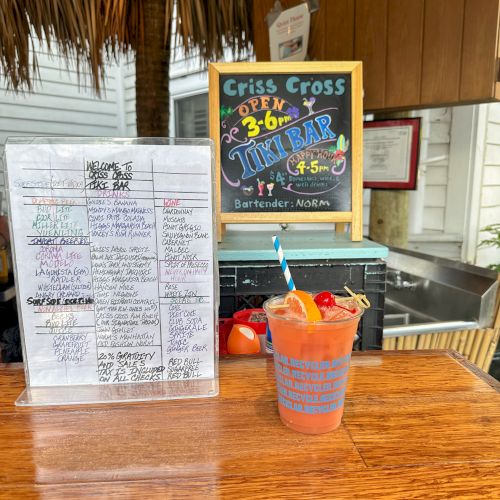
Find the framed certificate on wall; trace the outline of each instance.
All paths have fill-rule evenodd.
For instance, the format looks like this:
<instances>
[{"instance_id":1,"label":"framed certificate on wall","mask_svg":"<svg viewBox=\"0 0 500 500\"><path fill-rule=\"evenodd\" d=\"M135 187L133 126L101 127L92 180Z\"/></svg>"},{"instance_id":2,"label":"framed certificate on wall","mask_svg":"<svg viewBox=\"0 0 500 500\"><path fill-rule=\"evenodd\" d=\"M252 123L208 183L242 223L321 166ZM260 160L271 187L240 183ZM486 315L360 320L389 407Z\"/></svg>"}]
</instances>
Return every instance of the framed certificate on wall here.
<instances>
[{"instance_id":1,"label":"framed certificate on wall","mask_svg":"<svg viewBox=\"0 0 500 500\"><path fill-rule=\"evenodd\" d=\"M380 120L364 122L364 141L363 145L364 155L364 165L363 188L415 190L416 184L420 135L420 118L408 118L410 119L386 120Z\"/></svg>"}]
</instances>

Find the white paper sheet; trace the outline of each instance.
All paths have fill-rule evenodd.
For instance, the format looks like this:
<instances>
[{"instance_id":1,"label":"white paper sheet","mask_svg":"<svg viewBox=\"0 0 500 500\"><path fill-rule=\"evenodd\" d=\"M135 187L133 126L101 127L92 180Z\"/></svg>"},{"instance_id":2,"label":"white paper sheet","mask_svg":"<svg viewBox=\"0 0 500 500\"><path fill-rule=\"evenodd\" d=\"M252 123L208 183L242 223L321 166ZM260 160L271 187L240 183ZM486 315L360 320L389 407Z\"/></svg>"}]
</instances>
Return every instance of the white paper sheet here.
<instances>
[{"instance_id":1,"label":"white paper sheet","mask_svg":"<svg viewBox=\"0 0 500 500\"><path fill-rule=\"evenodd\" d=\"M46 144L7 144L6 155L12 226L17 273L18 305L21 309L26 358L31 386L187 380L214 377L214 328L216 315L212 194L211 149L208 143L201 145Z\"/></svg>"},{"instance_id":2,"label":"white paper sheet","mask_svg":"<svg viewBox=\"0 0 500 500\"><path fill-rule=\"evenodd\" d=\"M304 61L307 55L310 24L310 14L308 6L305 2L283 11L278 15L269 28L270 58L271 61Z\"/></svg>"},{"instance_id":3,"label":"white paper sheet","mask_svg":"<svg viewBox=\"0 0 500 500\"><path fill-rule=\"evenodd\" d=\"M412 126L402 126L392 127L365 128L363 133L364 181L381 182L408 182L410 174L411 154Z\"/></svg>"}]
</instances>

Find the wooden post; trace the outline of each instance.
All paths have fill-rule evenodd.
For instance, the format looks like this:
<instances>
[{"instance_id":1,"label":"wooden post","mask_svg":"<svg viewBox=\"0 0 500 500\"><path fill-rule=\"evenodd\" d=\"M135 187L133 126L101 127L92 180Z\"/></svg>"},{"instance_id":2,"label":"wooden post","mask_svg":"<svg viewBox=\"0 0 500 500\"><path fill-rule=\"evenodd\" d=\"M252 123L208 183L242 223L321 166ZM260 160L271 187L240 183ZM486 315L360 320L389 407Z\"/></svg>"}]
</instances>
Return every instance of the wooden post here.
<instances>
[{"instance_id":1,"label":"wooden post","mask_svg":"<svg viewBox=\"0 0 500 500\"><path fill-rule=\"evenodd\" d=\"M403 248L407 246L408 238L408 202L409 200L408 191L405 191L372 189L371 193L369 237L373 240L381 243Z\"/></svg>"}]
</instances>

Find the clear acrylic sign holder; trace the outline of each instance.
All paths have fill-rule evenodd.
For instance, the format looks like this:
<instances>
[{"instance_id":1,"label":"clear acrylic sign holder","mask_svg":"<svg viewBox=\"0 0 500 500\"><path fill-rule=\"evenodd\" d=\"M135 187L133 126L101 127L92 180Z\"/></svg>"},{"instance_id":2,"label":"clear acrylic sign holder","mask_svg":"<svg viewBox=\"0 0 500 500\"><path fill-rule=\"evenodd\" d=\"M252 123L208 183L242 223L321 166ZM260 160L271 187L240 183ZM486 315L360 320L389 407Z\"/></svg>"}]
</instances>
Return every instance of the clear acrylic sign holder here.
<instances>
[{"instance_id":1,"label":"clear acrylic sign holder","mask_svg":"<svg viewBox=\"0 0 500 500\"><path fill-rule=\"evenodd\" d=\"M11 236L26 384L26 388L15 403L20 406L85 404L208 397L218 395L218 357L217 318L219 289L214 217L214 147L210 139L20 138L7 140L5 152Z\"/></svg>"}]
</instances>

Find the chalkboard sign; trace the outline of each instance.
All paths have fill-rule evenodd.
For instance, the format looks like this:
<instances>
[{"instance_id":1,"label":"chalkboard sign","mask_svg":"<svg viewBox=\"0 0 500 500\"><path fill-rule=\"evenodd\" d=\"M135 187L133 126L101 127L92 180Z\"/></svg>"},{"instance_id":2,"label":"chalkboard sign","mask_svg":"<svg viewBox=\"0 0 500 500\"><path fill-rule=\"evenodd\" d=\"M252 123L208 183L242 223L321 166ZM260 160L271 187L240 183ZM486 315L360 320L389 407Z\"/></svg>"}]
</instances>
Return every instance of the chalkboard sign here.
<instances>
[{"instance_id":1,"label":"chalkboard sign","mask_svg":"<svg viewBox=\"0 0 500 500\"><path fill-rule=\"evenodd\" d=\"M210 65L210 131L216 144L217 160L217 211L220 239L224 223L249 222L332 222L351 223L352 240L360 240L362 236L362 152L361 63L300 62L296 63L235 63Z\"/></svg>"}]
</instances>

